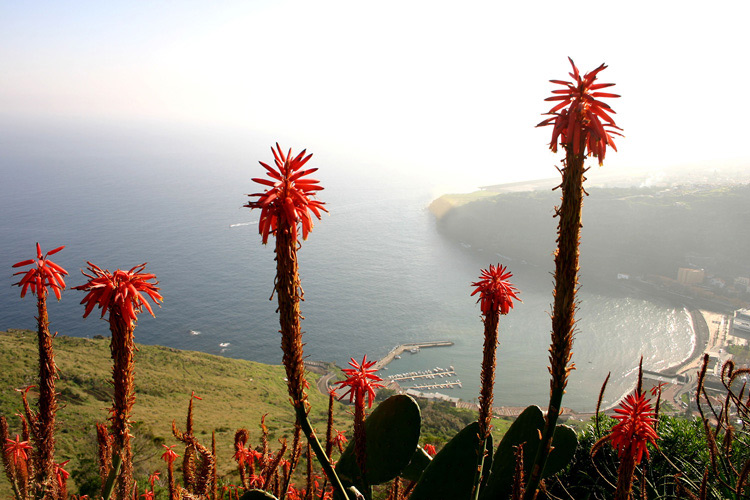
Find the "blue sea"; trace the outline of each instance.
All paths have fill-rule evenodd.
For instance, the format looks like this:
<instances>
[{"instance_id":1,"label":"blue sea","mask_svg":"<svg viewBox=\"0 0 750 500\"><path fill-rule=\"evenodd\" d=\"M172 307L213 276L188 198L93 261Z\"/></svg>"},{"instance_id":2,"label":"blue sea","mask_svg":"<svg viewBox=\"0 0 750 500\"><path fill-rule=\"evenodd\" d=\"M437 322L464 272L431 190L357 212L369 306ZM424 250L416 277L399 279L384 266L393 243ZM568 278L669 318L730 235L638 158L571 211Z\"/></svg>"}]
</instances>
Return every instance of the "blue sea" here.
<instances>
[{"instance_id":1,"label":"blue sea","mask_svg":"<svg viewBox=\"0 0 750 500\"><path fill-rule=\"evenodd\" d=\"M20 299L11 264L34 257L36 241L46 250L65 244L66 248L52 259L70 272L69 287L84 283L80 270L88 261L111 270L147 263L147 271L157 274L165 301L154 318L142 313L136 331L136 341L269 363L281 362L275 301L270 301L275 271L273 247L262 245L257 230L258 213L242 207L248 194L259 190L250 179L263 174L257 160L270 162L272 139L265 134L163 127L159 124L120 126L88 124L13 124L0 120L0 269L6 269L0 289L0 328L35 328L35 299ZM413 176L408 167L382 163L367 154L344 156L331 147L311 141L312 161L324 190L319 197L330 211L317 225L299 252L305 300L302 305L305 348L309 359L333 361L344 367L350 357L378 359L399 343L449 339L454 346L428 349L392 362L384 375L453 365L463 388L440 391L472 402L477 397L483 338L480 312L469 286L490 263L508 265L523 302L501 319L495 402L499 405L546 404L549 392L547 365L552 294L551 264L538 266L471 251L441 236L427 207L436 194L437 178ZM639 356L644 355L644 366L657 370L687 358L694 342L689 318L684 310L626 295L611 277L611 289L600 285L610 277L600 277L595 292L588 290L584 268L573 360L578 368L572 373L563 405L579 410L593 409L603 379L612 372L605 403L613 403L633 386ZM50 327L59 334L86 337L109 334L108 325L96 312L83 320L82 292L66 289L60 302L49 303Z\"/></svg>"}]
</instances>

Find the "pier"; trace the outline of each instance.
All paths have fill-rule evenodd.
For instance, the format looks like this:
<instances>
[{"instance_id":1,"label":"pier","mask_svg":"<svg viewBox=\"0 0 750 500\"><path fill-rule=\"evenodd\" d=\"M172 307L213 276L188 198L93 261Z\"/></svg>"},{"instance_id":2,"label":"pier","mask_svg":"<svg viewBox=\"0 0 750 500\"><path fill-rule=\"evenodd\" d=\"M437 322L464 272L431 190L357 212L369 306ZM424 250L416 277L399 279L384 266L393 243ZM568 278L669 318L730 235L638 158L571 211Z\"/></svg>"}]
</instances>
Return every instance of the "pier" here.
<instances>
[{"instance_id":1,"label":"pier","mask_svg":"<svg viewBox=\"0 0 750 500\"><path fill-rule=\"evenodd\" d=\"M416 385L409 388L413 389L451 389L455 387L461 388L463 386L459 380L453 382L449 381L439 383L431 384L424 384Z\"/></svg>"},{"instance_id":2,"label":"pier","mask_svg":"<svg viewBox=\"0 0 750 500\"><path fill-rule=\"evenodd\" d=\"M456 371L447 369L438 371L437 369L435 370L430 370L423 372L413 372L398 374L391 376L387 376L388 380L399 381L409 380L413 381L420 378L434 379L437 377L441 378L446 377L450 377L456 375Z\"/></svg>"},{"instance_id":3,"label":"pier","mask_svg":"<svg viewBox=\"0 0 750 500\"><path fill-rule=\"evenodd\" d=\"M402 344L395 347L385 356L381 359L377 361L375 365L373 365L373 369L377 370L381 370L398 356L407 351L418 350L423 348L451 346L455 343L448 341L428 341L430 342L412 343Z\"/></svg>"},{"instance_id":4,"label":"pier","mask_svg":"<svg viewBox=\"0 0 750 500\"><path fill-rule=\"evenodd\" d=\"M419 390L428 389L442 389L463 388L459 379L449 380L456 375L454 367L450 366L449 368L443 368L437 367L430 369L413 372L407 372L399 374L389 375L386 379L386 384L396 384L396 387L401 388L400 382L412 381L411 382L417 381L417 385L406 388L409 389ZM445 380L435 380L437 379L447 379Z\"/></svg>"}]
</instances>

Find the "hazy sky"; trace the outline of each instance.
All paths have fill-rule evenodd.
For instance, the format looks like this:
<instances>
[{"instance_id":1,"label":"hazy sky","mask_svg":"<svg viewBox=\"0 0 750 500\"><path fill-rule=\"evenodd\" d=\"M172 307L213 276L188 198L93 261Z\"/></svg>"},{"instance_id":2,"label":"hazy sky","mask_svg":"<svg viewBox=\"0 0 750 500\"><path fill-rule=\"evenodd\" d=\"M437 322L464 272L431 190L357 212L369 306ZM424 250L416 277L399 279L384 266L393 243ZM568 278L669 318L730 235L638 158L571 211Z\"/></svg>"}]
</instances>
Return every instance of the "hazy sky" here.
<instances>
[{"instance_id":1,"label":"hazy sky","mask_svg":"<svg viewBox=\"0 0 750 500\"><path fill-rule=\"evenodd\" d=\"M0 118L41 123L79 120L171 123L261 131L293 147L330 148L349 156L385 162L447 178L454 174L482 184L551 176L558 157L546 149L550 129L533 129L549 106L544 100L553 88L548 79L567 79L569 55L584 72L605 61L610 67L600 75L622 98L611 101L627 137L617 140L619 152L607 157L609 167L654 167L709 161L747 159L750 105L746 93L750 75L748 26L750 2L634 1L551 2L399 1L192 1L18 2L0 1Z\"/></svg>"}]
</instances>

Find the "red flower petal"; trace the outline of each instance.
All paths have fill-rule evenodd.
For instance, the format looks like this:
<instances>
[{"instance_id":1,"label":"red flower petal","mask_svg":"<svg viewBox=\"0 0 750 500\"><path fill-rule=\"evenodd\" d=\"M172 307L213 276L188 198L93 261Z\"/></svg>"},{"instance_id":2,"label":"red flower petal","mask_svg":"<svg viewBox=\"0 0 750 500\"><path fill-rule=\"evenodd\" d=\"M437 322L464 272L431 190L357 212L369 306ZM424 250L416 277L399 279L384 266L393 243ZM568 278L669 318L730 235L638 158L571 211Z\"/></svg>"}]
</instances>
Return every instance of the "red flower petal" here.
<instances>
[{"instance_id":1,"label":"red flower petal","mask_svg":"<svg viewBox=\"0 0 750 500\"><path fill-rule=\"evenodd\" d=\"M571 58L568 58L573 69L570 75L574 81L550 80L553 84L564 85L568 88L553 90L553 96L544 100L549 101L561 101L546 114L556 115L550 149L556 152L558 143L567 148L572 147L574 154L588 154L598 157L600 165L603 161L607 146L612 146L616 150L614 143L607 133L607 127L617 128L614 121L608 113L615 114L611 107L596 98L616 98L620 95L606 92L593 92L596 90L613 86L611 83L595 84L598 73L607 68L604 63L582 77ZM536 126L553 125L551 117ZM590 118L596 115L608 122L604 124ZM579 151L582 141L588 151Z\"/></svg>"},{"instance_id":2,"label":"red flower petal","mask_svg":"<svg viewBox=\"0 0 750 500\"><path fill-rule=\"evenodd\" d=\"M263 243L267 243L269 235L276 233L280 225L290 230L293 237L297 238L297 224L301 225L304 240L313 228L313 222L310 212L319 219L321 218L320 210L328 212L323 206L323 202L309 199L322 189L317 180L305 177L318 170L315 168L302 170L303 166L313 157L304 150L292 158L291 148L285 155L277 142L275 148L272 148L276 169L260 161L267 174L273 181L261 178L253 178L252 180L268 188L262 193L256 193L248 196L256 199L248 202L245 207L262 209L258 227Z\"/></svg>"}]
</instances>

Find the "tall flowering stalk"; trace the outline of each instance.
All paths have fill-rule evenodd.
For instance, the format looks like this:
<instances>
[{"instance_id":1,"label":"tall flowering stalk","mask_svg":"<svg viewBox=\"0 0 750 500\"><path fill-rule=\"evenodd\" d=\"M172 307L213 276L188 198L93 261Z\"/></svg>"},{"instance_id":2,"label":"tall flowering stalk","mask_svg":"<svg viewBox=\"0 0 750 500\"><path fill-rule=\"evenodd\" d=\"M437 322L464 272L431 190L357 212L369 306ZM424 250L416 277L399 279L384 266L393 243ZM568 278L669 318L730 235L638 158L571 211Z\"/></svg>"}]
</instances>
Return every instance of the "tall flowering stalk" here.
<instances>
[{"instance_id":1,"label":"tall flowering stalk","mask_svg":"<svg viewBox=\"0 0 750 500\"><path fill-rule=\"evenodd\" d=\"M275 249L277 268L274 290L277 296L281 339L281 346L288 384L288 390L300 425L332 484L342 493L344 498L348 498L308 419L309 405L305 391L307 384L304 373L304 365L300 305L303 295L299 274L297 251L300 243L298 225L301 226L303 241L307 238L313 227L313 216L321 219L321 211L327 212L322 201L313 198L322 188L317 180L307 177L318 168L301 169L313 157L304 150L295 157L290 150L285 154L278 144L272 150L275 168L260 161L269 178L253 178L252 180L264 187L264 191L248 195L251 199L244 207L260 210L259 230L263 244L267 244L270 234L276 237Z\"/></svg>"},{"instance_id":2,"label":"tall flowering stalk","mask_svg":"<svg viewBox=\"0 0 750 500\"><path fill-rule=\"evenodd\" d=\"M365 420L365 405L371 409L375 393L374 389L383 387L381 378L373 373L377 371L371 368L377 361L368 361L365 354L361 364L351 358L349 364L351 368L341 369L348 377L344 380L335 383L341 387L348 387L347 391L338 398L342 399L348 395L355 406L354 423L354 444L357 461L363 480L366 476L366 443Z\"/></svg>"},{"instance_id":3,"label":"tall flowering stalk","mask_svg":"<svg viewBox=\"0 0 750 500\"><path fill-rule=\"evenodd\" d=\"M168 446L166 445L161 445L165 448L165 452L160 457L167 463L168 473L168 482L169 500L177 500L178 496L178 492L174 476L174 462L179 456L173 449L175 445Z\"/></svg>"},{"instance_id":4,"label":"tall flowering stalk","mask_svg":"<svg viewBox=\"0 0 750 500\"><path fill-rule=\"evenodd\" d=\"M37 297L37 307L39 367L39 412L31 433L36 446L36 470L35 485L47 500L55 495L56 483L55 464L54 460L55 442L54 432L57 403L55 386L56 368L47 310L47 298L50 288L59 301L61 297L61 292L65 287L64 276L69 273L64 269L47 258L62 250L64 245L43 254L39 243L36 243L37 258L18 262L12 266L16 268L32 265L30 269L14 273L14 275L23 275L16 285L22 288L21 293L22 299L29 290Z\"/></svg>"},{"instance_id":5,"label":"tall flowering stalk","mask_svg":"<svg viewBox=\"0 0 750 500\"><path fill-rule=\"evenodd\" d=\"M578 285L579 249L582 204L583 200L584 160L589 155L596 157L602 166L608 145L616 150L612 135L621 135L611 116L614 112L609 105L598 99L620 97L600 90L615 85L610 83L595 83L599 73L607 67L604 63L592 71L581 76L573 61L569 58L572 68L570 75L573 81L550 80L564 88L552 91L554 95L545 100L558 103L547 113L550 117L536 126L553 125L550 149L557 152L558 143L565 151L561 181L562 195L561 204L555 213L559 219L558 226L557 249L555 253L555 282L550 355L551 390L544 431L527 486L524 498L528 500L536 497L543 468L549 452L569 373L575 366L571 363L573 338L575 327L576 294Z\"/></svg>"},{"instance_id":6,"label":"tall flowering stalk","mask_svg":"<svg viewBox=\"0 0 750 500\"><path fill-rule=\"evenodd\" d=\"M134 374L134 331L137 321L137 316L144 308L153 316L153 310L141 293L146 294L154 303L159 304L164 298L159 294L155 275L141 272L145 269L145 264L133 267L129 271L117 270L113 273L88 262L89 274L82 271L88 282L73 289L89 292L80 303L85 305L84 318L88 316L96 306L101 308L101 318L107 313L111 334L110 346L113 365L114 394L112 407L110 411L111 431L114 446L113 455L120 455L122 459L122 469L117 479L116 498L122 500L128 498L133 488L133 468L129 429L131 412L135 401Z\"/></svg>"},{"instance_id":7,"label":"tall flowering stalk","mask_svg":"<svg viewBox=\"0 0 750 500\"><path fill-rule=\"evenodd\" d=\"M478 498L486 448L486 440L490 436L496 361L496 353L498 342L498 331L499 317L508 313L513 306L513 299L518 300L517 289L508 281L512 276L505 267L500 264L481 270L480 280L471 284L475 288L471 295L479 294L479 299L484 327L484 335L483 360L480 378L481 384L479 400L480 405L478 421L479 427L480 448L478 452L478 462L474 485L474 498Z\"/></svg>"},{"instance_id":8,"label":"tall flowering stalk","mask_svg":"<svg viewBox=\"0 0 750 500\"><path fill-rule=\"evenodd\" d=\"M251 180L266 187L263 193L249 194L252 199L244 207L261 209L259 228L263 243L267 245L269 234L276 237L275 249L277 265L275 288L277 296L282 339L283 363L286 369L289 393L295 408L306 413L306 402L303 354L300 305L303 295L299 275L297 256L298 242L298 224L302 225L302 238L306 239L313 227L312 214L320 218L320 210L327 211L319 200L310 199L322 188L315 179L306 178L309 174L315 172L317 168L301 170L313 155L305 155L304 149L297 157L292 157L291 150L285 155L277 144L273 152L276 169L260 161L270 179L256 178Z\"/></svg>"}]
</instances>

